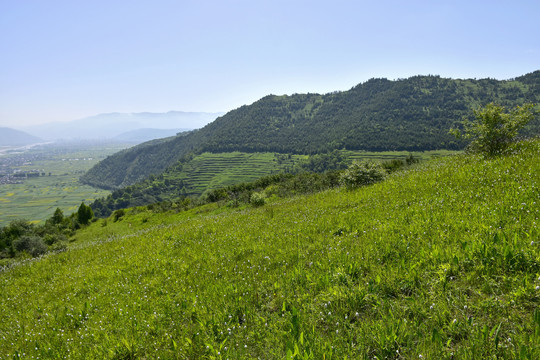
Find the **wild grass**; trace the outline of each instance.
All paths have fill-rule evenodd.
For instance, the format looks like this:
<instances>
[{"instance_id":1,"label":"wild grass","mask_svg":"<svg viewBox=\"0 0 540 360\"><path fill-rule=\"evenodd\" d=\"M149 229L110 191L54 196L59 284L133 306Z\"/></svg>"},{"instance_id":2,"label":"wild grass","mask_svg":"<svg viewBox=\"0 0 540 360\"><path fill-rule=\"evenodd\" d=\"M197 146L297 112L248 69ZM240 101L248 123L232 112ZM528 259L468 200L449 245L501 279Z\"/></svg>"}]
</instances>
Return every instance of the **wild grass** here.
<instances>
[{"instance_id":1,"label":"wild grass","mask_svg":"<svg viewBox=\"0 0 540 360\"><path fill-rule=\"evenodd\" d=\"M391 175L385 182L355 190L335 189L318 194L271 201L262 206L232 209L211 204L185 212L158 214L140 208L129 210L123 218L100 220L78 234L67 251L15 266L0 272L0 358L83 359L238 359L243 358L280 359L454 359L540 359L540 229L540 141L520 142L509 155L492 159L469 155L440 158Z\"/></svg>"}]
</instances>

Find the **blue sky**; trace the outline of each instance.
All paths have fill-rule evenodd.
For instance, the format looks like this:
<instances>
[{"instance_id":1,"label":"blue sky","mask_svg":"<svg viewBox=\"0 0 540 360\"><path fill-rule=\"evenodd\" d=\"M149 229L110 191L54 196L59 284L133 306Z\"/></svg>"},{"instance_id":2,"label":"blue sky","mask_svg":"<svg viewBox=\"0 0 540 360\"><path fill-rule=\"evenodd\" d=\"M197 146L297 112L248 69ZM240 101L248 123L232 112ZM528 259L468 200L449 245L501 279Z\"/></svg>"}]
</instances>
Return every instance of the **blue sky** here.
<instances>
[{"instance_id":1,"label":"blue sky","mask_svg":"<svg viewBox=\"0 0 540 360\"><path fill-rule=\"evenodd\" d=\"M57 121L67 121L106 112L228 111L253 102L268 94L321 93L348 89L373 77L402 78L420 74L433 74L455 78L511 78L540 69L540 0L487 1L343 0L220 0L85 1L31 0L0 0L0 126L20 126Z\"/></svg>"}]
</instances>

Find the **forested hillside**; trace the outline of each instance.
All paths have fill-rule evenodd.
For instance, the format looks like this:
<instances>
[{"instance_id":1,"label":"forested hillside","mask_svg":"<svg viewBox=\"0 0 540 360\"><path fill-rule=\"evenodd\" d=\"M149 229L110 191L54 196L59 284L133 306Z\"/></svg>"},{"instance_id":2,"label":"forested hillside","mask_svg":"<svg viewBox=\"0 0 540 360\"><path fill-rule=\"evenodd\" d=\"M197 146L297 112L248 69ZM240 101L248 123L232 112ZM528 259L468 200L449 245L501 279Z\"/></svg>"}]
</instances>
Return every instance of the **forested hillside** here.
<instances>
[{"instance_id":1,"label":"forested hillside","mask_svg":"<svg viewBox=\"0 0 540 360\"><path fill-rule=\"evenodd\" d=\"M455 80L432 76L419 76L393 81L385 79L372 79L347 91L324 94L299 94L279 96L269 95L250 105L243 106L224 115L200 130L188 134L138 146L108 158L100 163L81 178L83 182L95 186L112 189L120 188L134 183L152 174L159 174L189 153L242 151L247 152L274 152L298 154L322 153L337 149L378 151L393 150L404 150L411 151L461 148L465 145L447 133L450 128L457 125L463 117L471 114L471 109L494 101L509 107L527 102L540 102L540 70L515 79L502 81L491 79L469 80ZM534 124L526 132L538 133L538 124Z\"/></svg>"}]
</instances>

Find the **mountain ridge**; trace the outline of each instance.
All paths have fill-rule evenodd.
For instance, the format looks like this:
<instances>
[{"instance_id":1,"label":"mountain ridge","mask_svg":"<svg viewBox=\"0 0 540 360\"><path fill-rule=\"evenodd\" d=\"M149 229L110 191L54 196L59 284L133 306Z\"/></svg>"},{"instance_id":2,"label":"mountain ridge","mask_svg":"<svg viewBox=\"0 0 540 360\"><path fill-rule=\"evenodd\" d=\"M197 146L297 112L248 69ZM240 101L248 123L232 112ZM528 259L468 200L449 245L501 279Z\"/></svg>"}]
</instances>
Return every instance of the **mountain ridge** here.
<instances>
[{"instance_id":1,"label":"mountain ridge","mask_svg":"<svg viewBox=\"0 0 540 360\"><path fill-rule=\"evenodd\" d=\"M406 150L415 151L464 148L465 143L457 140L448 133L449 129L459 125L463 116L470 116L472 109L494 101L506 106L513 106L528 102L540 102L540 70L511 80L475 79L456 80L434 76L416 76L401 80L371 79L346 91L323 94L268 95L250 105L245 105L229 112L202 128L179 137L174 137L158 144L143 144L107 158L86 173L81 179L85 183L98 187L119 188L135 183L152 174L159 174L189 153L242 151L247 152L273 152L299 154L323 153L337 149L377 151ZM538 126L533 124L527 133L538 133Z\"/></svg>"},{"instance_id":2,"label":"mountain ridge","mask_svg":"<svg viewBox=\"0 0 540 360\"><path fill-rule=\"evenodd\" d=\"M43 139L23 131L7 127L0 127L0 146L22 146L29 145L41 142L43 142Z\"/></svg>"}]
</instances>

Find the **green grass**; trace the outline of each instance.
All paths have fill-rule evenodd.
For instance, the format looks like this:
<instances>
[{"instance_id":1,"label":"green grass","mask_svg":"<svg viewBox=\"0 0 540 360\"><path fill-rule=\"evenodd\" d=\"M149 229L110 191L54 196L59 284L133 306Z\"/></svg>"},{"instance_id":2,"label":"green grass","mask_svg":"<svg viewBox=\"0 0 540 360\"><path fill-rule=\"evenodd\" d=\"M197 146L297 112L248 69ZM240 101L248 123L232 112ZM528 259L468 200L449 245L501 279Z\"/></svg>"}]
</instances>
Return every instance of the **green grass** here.
<instances>
[{"instance_id":1,"label":"green grass","mask_svg":"<svg viewBox=\"0 0 540 360\"><path fill-rule=\"evenodd\" d=\"M387 181L353 191L336 189L313 195L272 201L261 207L226 208L213 203L186 212L159 214L141 208L129 211L120 221L100 220L77 234L68 251L21 263L0 273L0 358L83 359L228 359L253 358L276 359L387 359L540 359L540 205L540 141L519 144L511 155L489 160L474 156L442 157L391 175Z\"/></svg>"},{"instance_id":2,"label":"green grass","mask_svg":"<svg viewBox=\"0 0 540 360\"><path fill-rule=\"evenodd\" d=\"M404 159L411 155L420 160L427 160L438 157L447 156L459 153L458 151L444 150L433 150L431 151L414 152L402 151L392 151L378 152L356 151L344 151L344 153L348 159L353 160L361 161L362 160L370 160L379 162L384 161L396 159Z\"/></svg>"}]
</instances>

